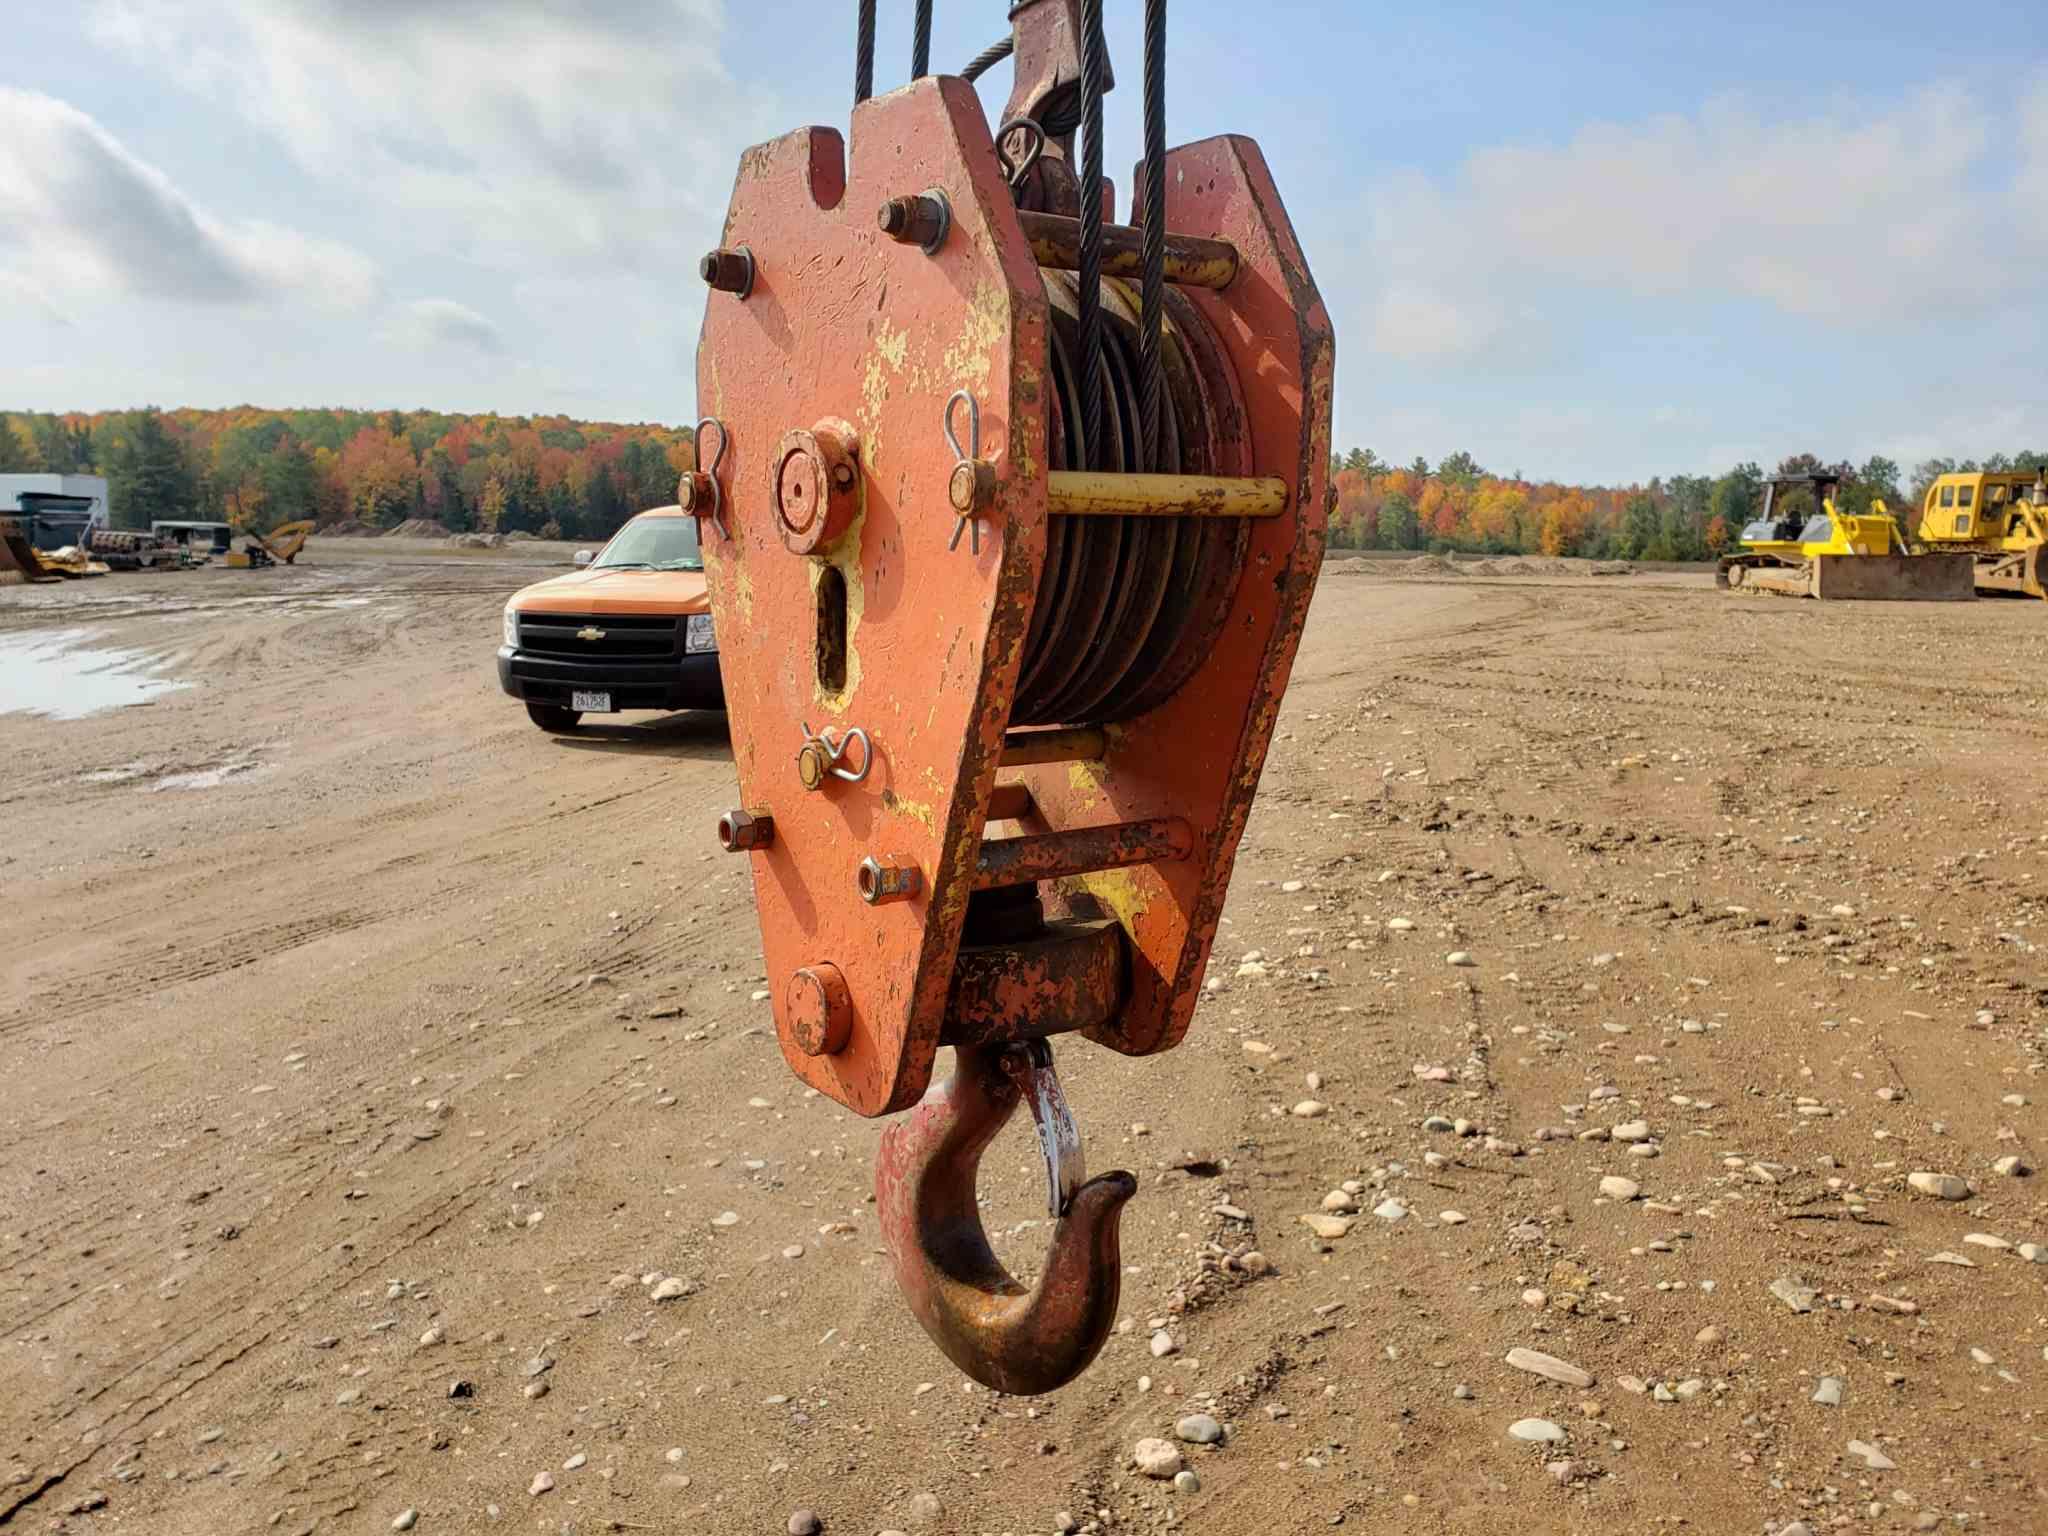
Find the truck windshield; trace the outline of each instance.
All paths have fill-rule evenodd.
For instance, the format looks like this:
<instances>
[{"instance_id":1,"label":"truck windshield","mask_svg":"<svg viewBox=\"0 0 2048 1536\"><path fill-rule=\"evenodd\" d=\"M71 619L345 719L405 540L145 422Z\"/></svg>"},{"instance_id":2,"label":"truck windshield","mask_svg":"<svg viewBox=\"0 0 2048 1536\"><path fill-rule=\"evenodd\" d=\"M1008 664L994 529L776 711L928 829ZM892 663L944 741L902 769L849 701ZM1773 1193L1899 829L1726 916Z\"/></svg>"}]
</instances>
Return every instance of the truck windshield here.
<instances>
[{"instance_id":1,"label":"truck windshield","mask_svg":"<svg viewBox=\"0 0 2048 1536\"><path fill-rule=\"evenodd\" d=\"M699 570L703 569L695 516L640 517L626 524L592 563L593 568L625 567L664 570Z\"/></svg>"}]
</instances>

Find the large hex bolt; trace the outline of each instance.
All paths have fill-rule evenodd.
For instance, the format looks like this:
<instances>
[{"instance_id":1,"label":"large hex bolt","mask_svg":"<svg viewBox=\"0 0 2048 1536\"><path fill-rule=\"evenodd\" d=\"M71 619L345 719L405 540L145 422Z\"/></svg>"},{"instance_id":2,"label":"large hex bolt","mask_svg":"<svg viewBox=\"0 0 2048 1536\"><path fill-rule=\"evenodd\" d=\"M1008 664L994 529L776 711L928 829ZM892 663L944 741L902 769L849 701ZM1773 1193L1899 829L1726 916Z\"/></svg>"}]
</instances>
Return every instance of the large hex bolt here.
<instances>
[{"instance_id":1,"label":"large hex bolt","mask_svg":"<svg viewBox=\"0 0 2048 1536\"><path fill-rule=\"evenodd\" d=\"M785 433L772 466L771 498L783 542L791 552L807 556L825 549L848 528L858 508L858 434L850 423L829 417L808 430L798 429Z\"/></svg>"},{"instance_id":2,"label":"large hex bolt","mask_svg":"<svg viewBox=\"0 0 2048 1536\"><path fill-rule=\"evenodd\" d=\"M734 853L768 848L774 839L774 818L764 810L735 809L721 816L717 825L718 840L723 850Z\"/></svg>"},{"instance_id":3,"label":"large hex bolt","mask_svg":"<svg viewBox=\"0 0 2048 1536\"><path fill-rule=\"evenodd\" d=\"M733 249L722 248L714 249L701 258L699 266L700 277L712 288L732 293L743 299L749 295L754 281L755 267L753 256L749 248L744 245Z\"/></svg>"},{"instance_id":4,"label":"large hex bolt","mask_svg":"<svg viewBox=\"0 0 2048 1536\"><path fill-rule=\"evenodd\" d=\"M921 872L914 864L879 859L871 855L863 859L857 870L857 886L861 898L871 906L911 899L919 894L922 887Z\"/></svg>"},{"instance_id":5,"label":"large hex bolt","mask_svg":"<svg viewBox=\"0 0 2048 1536\"><path fill-rule=\"evenodd\" d=\"M881 232L898 243L919 245L927 255L935 254L944 243L951 227L950 205L943 191L935 187L921 194L892 198L882 204L878 212L878 226Z\"/></svg>"},{"instance_id":6,"label":"large hex bolt","mask_svg":"<svg viewBox=\"0 0 2048 1536\"><path fill-rule=\"evenodd\" d=\"M832 1056L845 1048L852 1029L852 1002L843 976L835 965L822 962L795 971L785 991L785 1018L793 1045L806 1056Z\"/></svg>"}]
</instances>

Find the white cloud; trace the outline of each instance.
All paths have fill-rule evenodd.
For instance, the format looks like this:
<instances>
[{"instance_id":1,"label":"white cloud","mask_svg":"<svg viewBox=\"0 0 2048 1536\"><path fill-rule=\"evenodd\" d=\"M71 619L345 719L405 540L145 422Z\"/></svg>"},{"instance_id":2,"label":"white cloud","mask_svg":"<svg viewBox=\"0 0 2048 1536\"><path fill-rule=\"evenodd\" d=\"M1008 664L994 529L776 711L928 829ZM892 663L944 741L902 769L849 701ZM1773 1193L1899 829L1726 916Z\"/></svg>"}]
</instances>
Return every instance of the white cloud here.
<instances>
[{"instance_id":1,"label":"white cloud","mask_svg":"<svg viewBox=\"0 0 2048 1536\"><path fill-rule=\"evenodd\" d=\"M2040 246L2048 247L2048 82L2036 86L2021 108L2018 119L2018 146L2020 169L2014 181L2013 200L2016 213L2031 236Z\"/></svg>"},{"instance_id":2,"label":"white cloud","mask_svg":"<svg viewBox=\"0 0 2048 1536\"><path fill-rule=\"evenodd\" d=\"M1750 301L1833 325L1876 329L1948 314L1981 313L2034 292L2038 274L2010 237L2048 201L2035 189L2048 180L2048 89L2036 89L2024 115L2017 171L2002 174L1996 158L2011 142L1959 89L1934 87L1880 112L1860 106L1800 117L1735 99L1715 101L1693 115L1588 127L1562 146L1506 145L1475 151L1450 177L1396 177L1375 192L1360 243L1364 269L1345 274L1382 294L1365 327L1375 350L1406 359L1477 356L1514 342L1554 302L1608 292L1651 301Z\"/></svg>"},{"instance_id":3,"label":"white cloud","mask_svg":"<svg viewBox=\"0 0 2048 1536\"><path fill-rule=\"evenodd\" d=\"M391 340L427 351L457 348L491 355L504 351L504 339L496 324L473 308L448 298L420 299L404 306L386 333Z\"/></svg>"},{"instance_id":4,"label":"white cloud","mask_svg":"<svg viewBox=\"0 0 2048 1536\"><path fill-rule=\"evenodd\" d=\"M104 297L110 294L205 304L238 304L290 298L345 305L367 302L376 278L370 262L352 250L269 223L221 217L195 204L163 173L137 156L90 116L42 93L0 87L0 280L54 312L61 294Z\"/></svg>"},{"instance_id":5,"label":"white cloud","mask_svg":"<svg viewBox=\"0 0 2048 1536\"><path fill-rule=\"evenodd\" d=\"M1479 353L1500 335L1506 323L1498 308L1485 294L1454 298L1421 283L1400 280L1387 286L1374 304L1370 328L1372 350L1408 361Z\"/></svg>"},{"instance_id":6,"label":"white cloud","mask_svg":"<svg viewBox=\"0 0 2048 1536\"><path fill-rule=\"evenodd\" d=\"M304 169L408 220L412 242L505 268L547 261L564 270L677 269L672 237L716 235L739 149L774 132L772 101L759 89L741 90L719 62L724 0L563 0L547 5L487 0L98 0L91 14L95 33L221 100L274 134Z\"/></svg>"}]
</instances>

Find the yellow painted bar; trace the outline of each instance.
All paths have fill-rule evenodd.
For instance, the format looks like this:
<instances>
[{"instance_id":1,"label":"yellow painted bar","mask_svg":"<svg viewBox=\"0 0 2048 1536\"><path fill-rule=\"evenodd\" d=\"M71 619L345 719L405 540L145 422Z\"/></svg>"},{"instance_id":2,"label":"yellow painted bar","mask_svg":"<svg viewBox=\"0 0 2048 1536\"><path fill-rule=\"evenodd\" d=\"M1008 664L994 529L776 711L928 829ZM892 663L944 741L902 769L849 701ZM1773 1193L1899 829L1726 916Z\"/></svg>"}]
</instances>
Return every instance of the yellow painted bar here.
<instances>
[{"instance_id":1,"label":"yellow painted bar","mask_svg":"<svg viewBox=\"0 0 2048 1536\"><path fill-rule=\"evenodd\" d=\"M1007 732L999 764L1005 768L1058 762L1100 760L1106 748L1106 737L1102 730L1094 728L1061 728L1046 730L1027 730Z\"/></svg>"},{"instance_id":2,"label":"yellow painted bar","mask_svg":"<svg viewBox=\"0 0 2048 1536\"><path fill-rule=\"evenodd\" d=\"M1268 517L1280 515L1288 504L1288 486L1278 477L1222 477L1191 475L1129 474L1088 471L1054 471L1048 474L1048 509L1051 514L1075 516L1167 516Z\"/></svg>"},{"instance_id":3,"label":"yellow painted bar","mask_svg":"<svg viewBox=\"0 0 2048 1536\"><path fill-rule=\"evenodd\" d=\"M1221 290L1235 280L1239 254L1230 242L1169 232L1165 239L1164 276L1175 285ZM1022 210L1018 216L1040 266L1075 272L1080 266L1080 220L1060 215ZM1136 278L1142 277L1142 228L1107 224L1103 226L1102 272L1107 277Z\"/></svg>"}]
</instances>

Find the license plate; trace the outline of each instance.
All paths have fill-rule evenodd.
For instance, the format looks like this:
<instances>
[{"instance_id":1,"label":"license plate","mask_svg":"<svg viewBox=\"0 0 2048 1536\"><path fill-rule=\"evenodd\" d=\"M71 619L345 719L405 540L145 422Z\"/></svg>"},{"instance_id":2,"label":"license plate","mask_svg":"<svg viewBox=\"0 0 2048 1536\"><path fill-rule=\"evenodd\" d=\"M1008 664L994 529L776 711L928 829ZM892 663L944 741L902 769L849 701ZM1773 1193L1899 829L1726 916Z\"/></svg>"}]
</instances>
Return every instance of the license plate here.
<instances>
[{"instance_id":1,"label":"license plate","mask_svg":"<svg viewBox=\"0 0 2048 1536\"><path fill-rule=\"evenodd\" d=\"M610 692L575 690L572 694L571 707L578 712L589 713L604 713L613 712Z\"/></svg>"}]
</instances>

